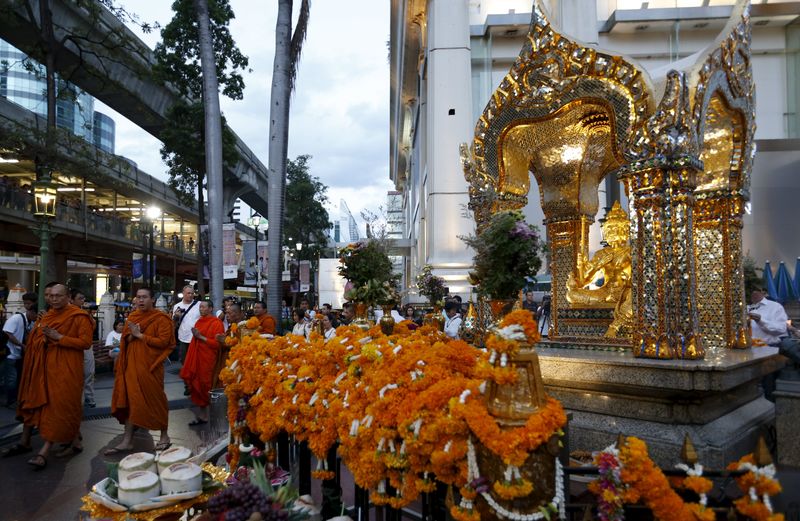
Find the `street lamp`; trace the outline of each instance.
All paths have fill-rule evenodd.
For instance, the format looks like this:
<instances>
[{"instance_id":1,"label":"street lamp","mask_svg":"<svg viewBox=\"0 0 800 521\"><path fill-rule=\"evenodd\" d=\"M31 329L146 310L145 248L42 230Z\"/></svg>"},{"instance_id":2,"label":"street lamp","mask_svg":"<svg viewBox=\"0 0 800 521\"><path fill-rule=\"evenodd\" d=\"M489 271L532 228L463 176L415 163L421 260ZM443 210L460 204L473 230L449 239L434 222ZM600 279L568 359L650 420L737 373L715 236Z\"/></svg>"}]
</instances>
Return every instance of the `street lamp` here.
<instances>
[{"instance_id":1,"label":"street lamp","mask_svg":"<svg viewBox=\"0 0 800 521\"><path fill-rule=\"evenodd\" d=\"M40 273L38 303L38 309L45 309L44 289L46 284L42 279L48 272L51 236L50 229L50 220L56 216L57 189L55 184L51 180L49 170L37 168L37 180L33 184L34 206L34 215L40 219L40 225L37 233L40 239Z\"/></svg>"},{"instance_id":2,"label":"street lamp","mask_svg":"<svg viewBox=\"0 0 800 521\"><path fill-rule=\"evenodd\" d=\"M259 226L263 225L266 232L268 229L268 220L257 214L249 217L248 224L255 228L256 243L255 250L257 273L257 301L263 301L262 294L262 281L261 277L262 273L262 258L259 254Z\"/></svg>"},{"instance_id":3,"label":"street lamp","mask_svg":"<svg viewBox=\"0 0 800 521\"><path fill-rule=\"evenodd\" d=\"M162 212L160 208L154 205L150 205L145 212L146 220L149 224L148 230L147 230L149 238L149 251L147 254L147 261L148 287L152 289L154 281L154 270L155 266L154 255L154 229L156 220L161 216Z\"/></svg>"}]
</instances>

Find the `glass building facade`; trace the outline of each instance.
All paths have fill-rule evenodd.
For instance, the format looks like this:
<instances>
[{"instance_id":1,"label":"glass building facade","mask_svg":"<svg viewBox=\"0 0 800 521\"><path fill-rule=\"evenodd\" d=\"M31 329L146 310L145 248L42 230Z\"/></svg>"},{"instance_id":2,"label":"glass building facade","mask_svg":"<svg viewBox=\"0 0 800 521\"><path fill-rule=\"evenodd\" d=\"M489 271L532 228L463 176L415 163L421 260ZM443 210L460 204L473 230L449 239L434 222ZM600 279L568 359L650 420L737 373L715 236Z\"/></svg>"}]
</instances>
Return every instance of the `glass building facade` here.
<instances>
[{"instance_id":1,"label":"glass building facade","mask_svg":"<svg viewBox=\"0 0 800 521\"><path fill-rule=\"evenodd\" d=\"M77 87L57 77L56 82L56 125L60 128L67 129L106 152L113 153L114 148L115 126L113 120L105 115L94 111L94 98ZM0 39L0 96L44 117L47 111L45 70L42 65L30 59L22 52Z\"/></svg>"},{"instance_id":2,"label":"glass building facade","mask_svg":"<svg viewBox=\"0 0 800 521\"><path fill-rule=\"evenodd\" d=\"M95 111L94 114L94 122L93 133L95 146L108 153L114 154L115 140L115 123L112 118L102 113Z\"/></svg>"}]
</instances>

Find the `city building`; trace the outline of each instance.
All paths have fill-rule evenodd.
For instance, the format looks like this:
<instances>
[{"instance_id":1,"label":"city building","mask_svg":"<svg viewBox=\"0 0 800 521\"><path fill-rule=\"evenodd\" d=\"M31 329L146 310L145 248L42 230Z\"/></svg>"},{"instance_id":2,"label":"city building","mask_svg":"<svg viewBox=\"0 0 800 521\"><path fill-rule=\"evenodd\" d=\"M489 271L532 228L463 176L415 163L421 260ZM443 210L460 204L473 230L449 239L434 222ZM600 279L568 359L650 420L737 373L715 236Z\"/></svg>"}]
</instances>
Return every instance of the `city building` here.
<instances>
[{"instance_id":1,"label":"city building","mask_svg":"<svg viewBox=\"0 0 800 521\"><path fill-rule=\"evenodd\" d=\"M459 144L472 142L477 120L523 47L531 17L531 0L396 0L391 3L391 52L390 176L401 196L405 239L411 240L407 266L411 281L422 265L429 264L451 284L451 291L463 293L469 289L465 276L471 262L471 254L456 237L472 232L470 220L461 216L469 197L459 158ZM797 3L770 0L750 6L753 23L752 62L756 85L757 152L751 177L750 200L744 219L744 250L760 264L765 260L793 262L800 252L795 241L787 238L800 236L800 225L793 212L800 195L800 124L798 80L800 76L800 8ZM652 0L648 2L621 0L554 0L542 2L551 22L570 37L614 54L621 54L651 73L692 55L713 42L728 21L733 0ZM592 251L602 246L598 223L615 199L626 200L618 181L608 178L599 188L600 207L590 237ZM535 178L531 175L527 206L524 211L529 222L541 226L543 217Z\"/></svg>"},{"instance_id":2,"label":"city building","mask_svg":"<svg viewBox=\"0 0 800 521\"><path fill-rule=\"evenodd\" d=\"M94 98L74 85L56 77L56 126L68 130L107 153L114 154L115 128L114 121L108 116L94 110ZM42 66L5 41L0 40L0 96L15 103L41 116L46 116L47 110L45 73Z\"/></svg>"},{"instance_id":3,"label":"city building","mask_svg":"<svg viewBox=\"0 0 800 521\"><path fill-rule=\"evenodd\" d=\"M360 240L360 235L357 223L345 200L340 198L338 210L338 217L333 220L333 225L330 236L334 243L343 245Z\"/></svg>"}]
</instances>

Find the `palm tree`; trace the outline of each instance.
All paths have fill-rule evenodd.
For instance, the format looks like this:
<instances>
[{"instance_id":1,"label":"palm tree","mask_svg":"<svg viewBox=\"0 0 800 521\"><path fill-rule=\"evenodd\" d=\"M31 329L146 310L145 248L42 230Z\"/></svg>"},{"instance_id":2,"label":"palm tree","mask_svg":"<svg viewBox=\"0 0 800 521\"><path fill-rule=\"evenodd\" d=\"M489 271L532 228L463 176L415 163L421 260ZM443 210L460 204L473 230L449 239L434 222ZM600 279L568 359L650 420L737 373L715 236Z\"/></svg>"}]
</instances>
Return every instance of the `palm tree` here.
<instances>
[{"instance_id":1,"label":"palm tree","mask_svg":"<svg viewBox=\"0 0 800 521\"><path fill-rule=\"evenodd\" d=\"M223 167L222 144L222 127L219 96L219 90L213 43L211 33L207 0L194 0L195 10L198 26L202 72L205 122L206 173L208 186L209 224L209 242L207 246L209 251L210 291L214 307L220 309L224 291L223 268L223 237L222 226L223 204Z\"/></svg>"},{"instance_id":2,"label":"palm tree","mask_svg":"<svg viewBox=\"0 0 800 521\"><path fill-rule=\"evenodd\" d=\"M282 277L282 247L283 211L286 180L290 102L303 43L305 39L310 11L310 0L301 0L300 10L296 26L292 29L293 0L279 0L276 28L276 43L271 90L270 111L270 132L268 172L269 189L268 200L269 241L268 290L267 300L268 312L275 317L281 317Z\"/></svg>"}]
</instances>

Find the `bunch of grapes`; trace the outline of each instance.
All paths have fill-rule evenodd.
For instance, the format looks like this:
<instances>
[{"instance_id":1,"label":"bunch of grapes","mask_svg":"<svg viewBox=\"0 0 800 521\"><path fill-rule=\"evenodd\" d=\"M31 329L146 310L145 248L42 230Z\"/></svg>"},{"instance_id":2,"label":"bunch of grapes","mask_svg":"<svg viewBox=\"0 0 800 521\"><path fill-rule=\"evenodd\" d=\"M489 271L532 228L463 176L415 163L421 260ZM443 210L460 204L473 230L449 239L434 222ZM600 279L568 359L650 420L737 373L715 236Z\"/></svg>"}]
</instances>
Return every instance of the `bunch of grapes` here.
<instances>
[{"instance_id":1,"label":"bunch of grapes","mask_svg":"<svg viewBox=\"0 0 800 521\"><path fill-rule=\"evenodd\" d=\"M224 521L283 521L288 519L288 514L279 504L275 503L263 493L259 487L253 484L240 482L221 490L208 501L208 508L210 513L218 516L224 513Z\"/></svg>"}]
</instances>

